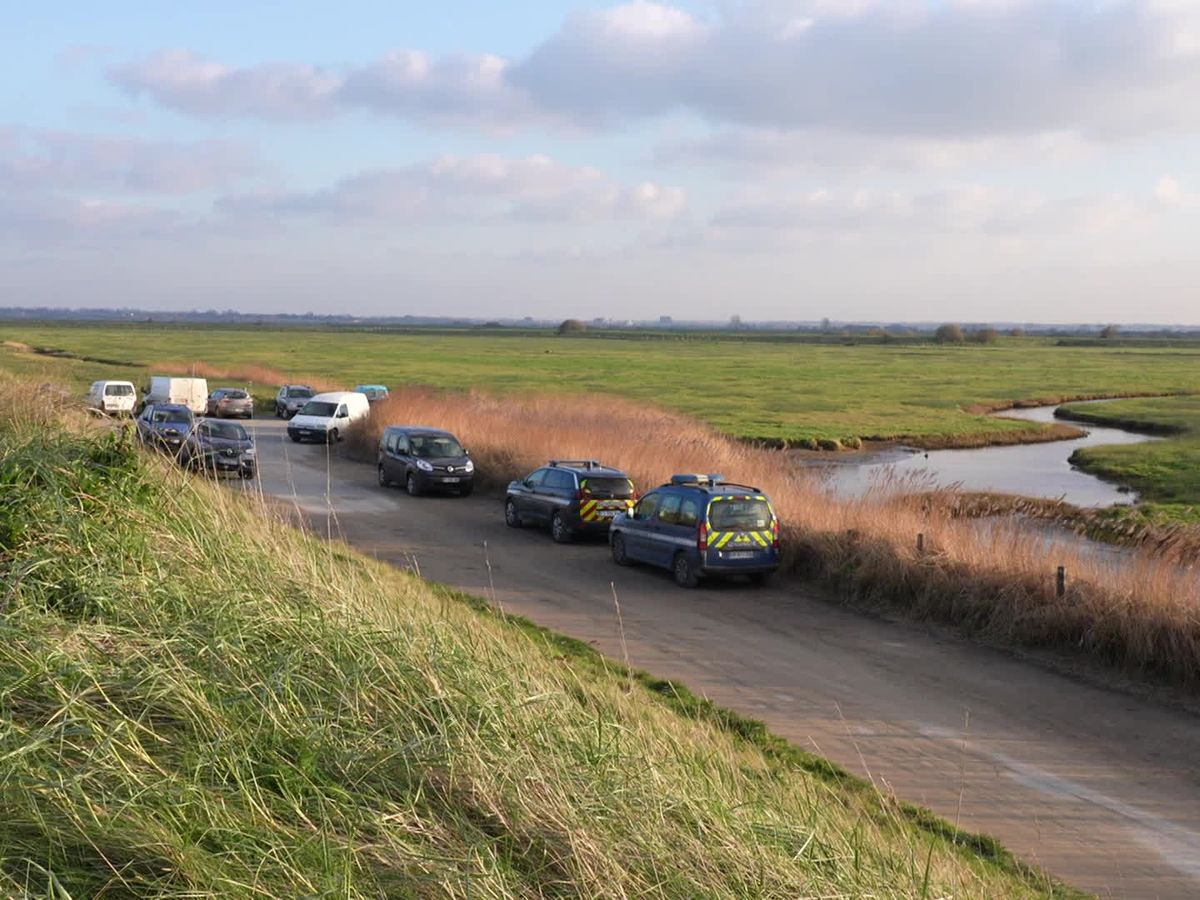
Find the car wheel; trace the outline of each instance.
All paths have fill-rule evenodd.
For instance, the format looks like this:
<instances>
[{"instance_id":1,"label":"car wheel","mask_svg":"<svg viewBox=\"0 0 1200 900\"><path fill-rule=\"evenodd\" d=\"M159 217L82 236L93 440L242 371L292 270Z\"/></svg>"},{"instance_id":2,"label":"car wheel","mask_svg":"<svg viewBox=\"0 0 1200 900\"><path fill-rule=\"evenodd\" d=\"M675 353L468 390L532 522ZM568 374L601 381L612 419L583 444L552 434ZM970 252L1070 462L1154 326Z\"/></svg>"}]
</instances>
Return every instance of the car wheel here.
<instances>
[{"instance_id":1,"label":"car wheel","mask_svg":"<svg viewBox=\"0 0 1200 900\"><path fill-rule=\"evenodd\" d=\"M391 482L387 477L383 465L378 465L377 468L378 478L378 482L381 487L388 487Z\"/></svg>"},{"instance_id":2,"label":"car wheel","mask_svg":"<svg viewBox=\"0 0 1200 900\"><path fill-rule=\"evenodd\" d=\"M281 408L277 402L274 407L274 414L276 418L283 418L283 414Z\"/></svg>"},{"instance_id":3,"label":"car wheel","mask_svg":"<svg viewBox=\"0 0 1200 900\"><path fill-rule=\"evenodd\" d=\"M340 440L339 435L338 429L335 428L330 430L327 437L327 442L331 444L336 443Z\"/></svg>"},{"instance_id":4,"label":"car wheel","mask_svg":"<svg viewBox=\"0 0 1200 900\"><path fill-rule=\"evenodd\" d=\"M405 486L407 493L411 496L415 497L421 495L421 490L416 478L412 473L409 473L406 478Z\"/></svg>"},{"instance_id":5,"label":"car wheel","mask_svg":"<svg viewBox=\"0 0 1200 900\"><path fill-rule=\"evenodd\" d=\"M473 485L468 485L457 490L460 497L469 497L473 490Z\"/></svg>"},{"instance_id":6,"label":"car wheel","mask_svg":"<svg viewBox=\"0 0 1200 900\"><path fill-rule=\"evenodd\" d=\"M296 443L300 443L301 439L300 435L296 434L289 434L291 440Z\"/></svg>"},{"instance_id":7,"label":"car wheel","mask_svg":"<svg viewBox=\"0 0 1200 900\"><path fill-rule=\"evenodd\" d=\"M681 552L674 557L673 572L676 583L681 587L694 588L698 585L699 579L694 567L686 554Z\"/></svg>"},{"instance_id":8,"label":"car wheel","mask_svg":"<svg viewBox=\"0 0 1200 900\"><path fill-rule=\"evenodd\" d=\"M624 566L629 566L632 562L627 554L624 537L620 534L614 534L611 540L611 552L613 560L617 565Z\"/></svg>"},{"instance_id":9,"label":"car wheel","mask_svg":"<svg viewBox=\"0 0 1200 900\"><path fill-rule=\"evenodd\" d=\"M504 513L505 521L508 526L514 528L521 528L523 523L513 501L510 499L505 502Z\"/></svg>"},{"instance_id":10,"label":"car wheel","mask_svg":"<svg viewBox=\"0 0 1200 900\"><path fill-rule=\"evenodd\" d=\"M761 586L766 585L770 580L771 573L763 572L759 572L748 575L751 585Z\"/></svg>"},{"instance_id":11,"label":"car wheel","mask_svg":"<svg viewBox=\"0 0 1200 900\"><path fill-rule=\"evenodd\" d=\"M571 530L563 519L560 513L555 512L551 521L551 534L554 541L558 543L571 543L573 536Z\"/></svg>"}]
</instances>

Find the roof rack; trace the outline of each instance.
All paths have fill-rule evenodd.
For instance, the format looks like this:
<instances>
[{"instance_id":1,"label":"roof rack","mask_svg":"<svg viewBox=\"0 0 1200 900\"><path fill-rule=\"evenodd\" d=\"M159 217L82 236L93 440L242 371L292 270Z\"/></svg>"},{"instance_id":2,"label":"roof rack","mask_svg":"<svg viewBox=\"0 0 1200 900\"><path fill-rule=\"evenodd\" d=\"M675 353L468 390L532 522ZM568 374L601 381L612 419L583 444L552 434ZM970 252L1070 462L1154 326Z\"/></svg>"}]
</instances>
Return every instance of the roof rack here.
<instances>
[{"instance_id":1,"label":"roof rack","mask_svg":"<svg viewBox=\"0 0 1200 900\"><path fill-rule=\"evenodd\" d=\"M757 494L762 493L759 488L747 485L726 481L723 475L716 473L705 474L693 473L672 474L669 483L673 485L684 485L715 486L719 485L723 487L742 488Z\"/></svg>"},{"instance_id":2,"label":"roof rack","mask_svg":"<svg viewBox=\"0 0 1200 900\"><path fill-rule=\"evenodd\" d=\"M605 468L598 460L584 460L557 459L549 461L550 467L573 467L589 469Z\"/></svg>"}]
</instances>

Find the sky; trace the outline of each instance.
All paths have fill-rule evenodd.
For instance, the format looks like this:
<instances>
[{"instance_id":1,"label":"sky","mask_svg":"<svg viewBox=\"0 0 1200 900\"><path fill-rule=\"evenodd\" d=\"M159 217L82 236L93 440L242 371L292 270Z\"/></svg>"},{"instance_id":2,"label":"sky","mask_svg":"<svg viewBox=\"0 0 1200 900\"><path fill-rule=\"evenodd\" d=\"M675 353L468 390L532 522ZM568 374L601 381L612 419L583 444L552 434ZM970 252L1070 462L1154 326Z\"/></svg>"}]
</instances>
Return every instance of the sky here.
<instances>
[{"instance_id":1,"label":"sky","mask_svg":"<svg viewBox=\"0 0 1200 900\"><path fill-rule=\"evenodd\" d=\"M557 318L770 320L1159 323L1200 324L1200 0L1049 2L1039 0L696 0L677 4L456 0L434 3L217 0L188 4L111 1L15 5L6 12L6 78L0 92L0 305Z\"/></svg>"}]
</instances>

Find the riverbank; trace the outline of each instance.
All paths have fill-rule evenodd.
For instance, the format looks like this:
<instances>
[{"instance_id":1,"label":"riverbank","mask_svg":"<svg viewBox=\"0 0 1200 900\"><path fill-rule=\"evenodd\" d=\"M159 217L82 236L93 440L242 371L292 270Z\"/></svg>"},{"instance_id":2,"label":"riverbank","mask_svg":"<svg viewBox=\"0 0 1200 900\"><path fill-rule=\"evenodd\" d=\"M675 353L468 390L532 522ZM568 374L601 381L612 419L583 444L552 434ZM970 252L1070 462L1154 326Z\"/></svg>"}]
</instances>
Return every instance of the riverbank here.
<instances>
[{"instance_id":1,"label":"riverbank","mask_svg":"<svg viewBox=\"0 0 1200 900\"><path fill-rule=\"evenodd\" d=\"M1190 395L1119 401L1091 407L1068 406L1060 408L1057 414L1066 420L1119 427L1139 432L1166 436L1166 440L1137 447L1091 447L1081 449L1072 454L1070 461L1080 469L1138 491L1143 500L1135 509L1112 515L1114 519L1124 518L1151 525L1200 524L1200 396Z\"/></svg>"}]
</instances>

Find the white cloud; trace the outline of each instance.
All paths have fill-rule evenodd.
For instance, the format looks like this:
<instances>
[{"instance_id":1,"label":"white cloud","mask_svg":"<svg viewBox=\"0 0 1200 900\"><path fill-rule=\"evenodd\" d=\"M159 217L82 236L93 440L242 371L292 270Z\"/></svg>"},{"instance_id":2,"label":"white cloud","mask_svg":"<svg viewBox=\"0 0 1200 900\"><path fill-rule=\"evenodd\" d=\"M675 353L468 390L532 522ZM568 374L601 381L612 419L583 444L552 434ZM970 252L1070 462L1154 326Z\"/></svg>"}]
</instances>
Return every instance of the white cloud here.
<instances>
[{"instance_id":1,"label":"white cloud","mask_svg":"<svg viewBox=\"0 0 1200 900\"><path fill-rule=\"evenodd\" d=\"M245 178L260 173L263 165L251 148L228 141L158 141L42 129L0 128L0 189L17 190L114 189L138 193L183 194L218 187L228 187Z\"/></svg>"},{"instance_id":2,"label":"white cloud","mask_svg":"<svg viewBox=\"0 0 1200 900\"><path fill-rule=\"evenodd\" d=\"M538 154L517 159L491 155L445 156L433 161L395 169L370 171L345 178L329 188L318 191L230 196L222 202L223 209L234 214L282 217L318 216L332 222L395 225L415 225L446 222L480 223L518 220L579 223L625 219L653 220L674 218L686 207L686 195L682 189L647 183L631 186L622 185L594 168L568 165Z\"/></svg>"}]
</instances>

